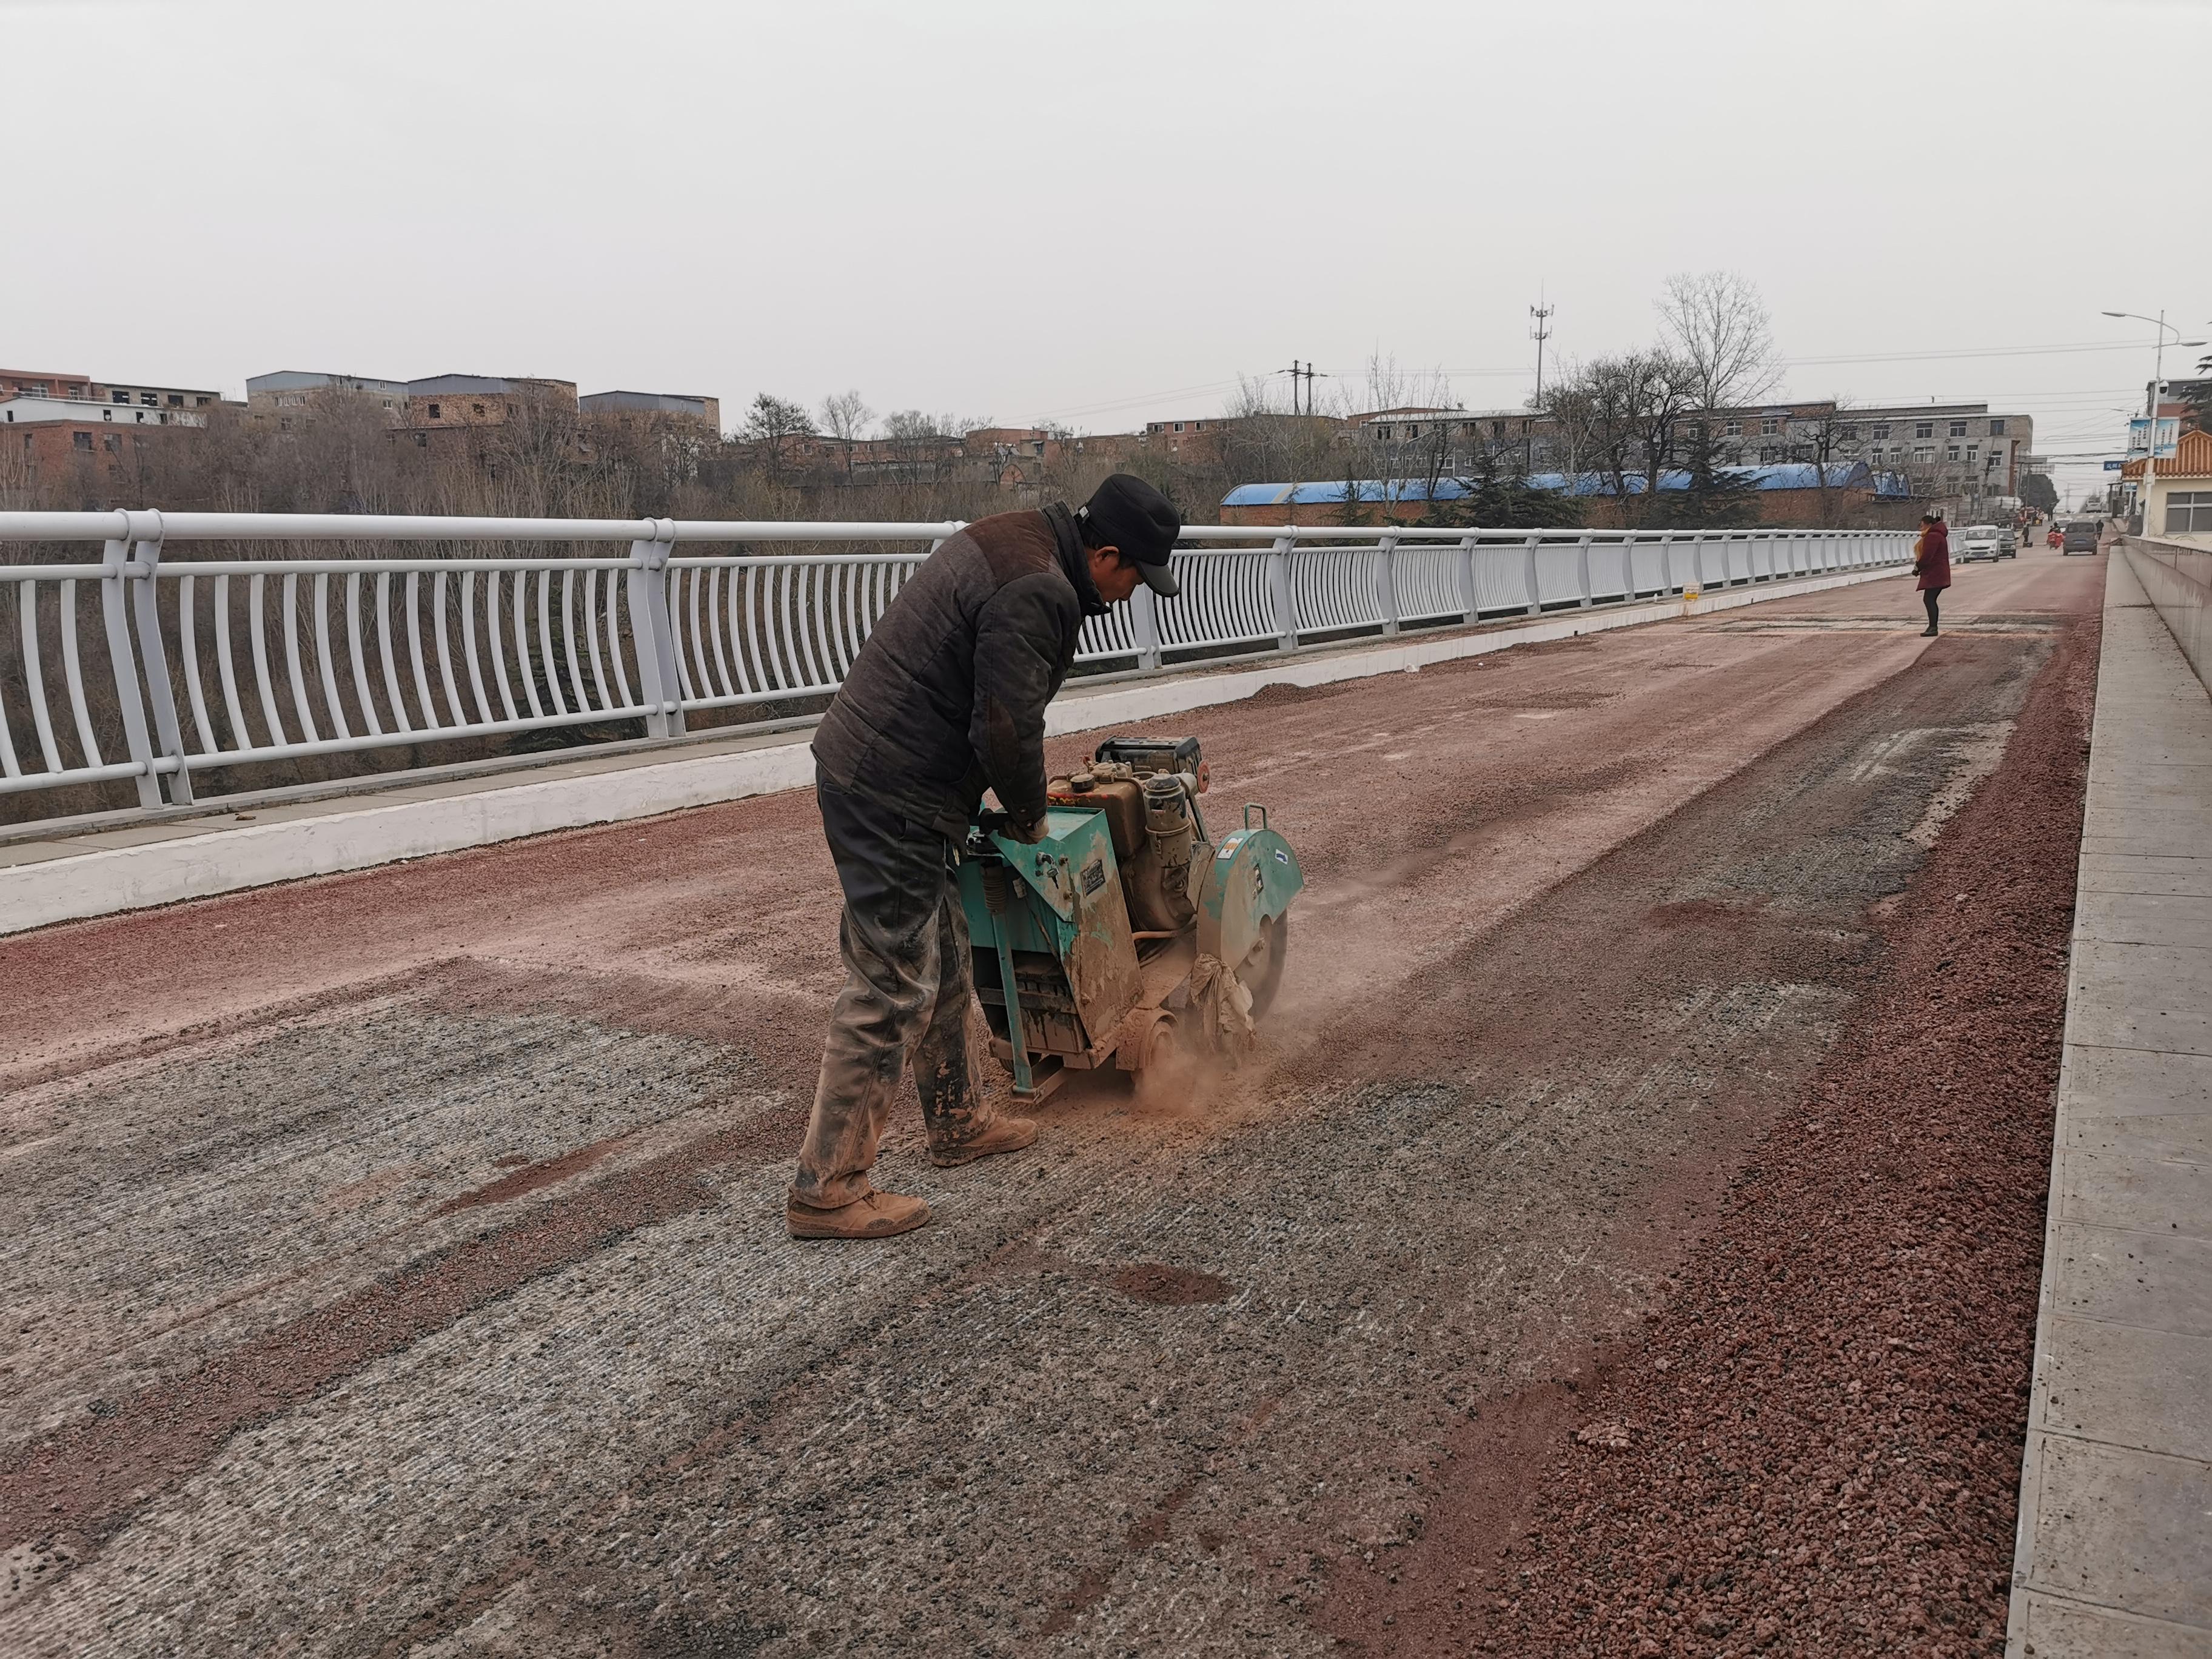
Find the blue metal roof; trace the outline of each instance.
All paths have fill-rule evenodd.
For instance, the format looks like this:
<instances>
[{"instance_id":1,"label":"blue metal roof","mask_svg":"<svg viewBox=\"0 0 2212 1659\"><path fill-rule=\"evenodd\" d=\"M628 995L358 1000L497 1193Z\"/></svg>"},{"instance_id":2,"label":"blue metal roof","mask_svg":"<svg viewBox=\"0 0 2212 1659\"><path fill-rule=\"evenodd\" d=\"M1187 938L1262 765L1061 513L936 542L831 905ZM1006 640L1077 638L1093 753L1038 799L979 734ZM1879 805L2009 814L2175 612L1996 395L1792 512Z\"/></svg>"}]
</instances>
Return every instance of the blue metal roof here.
<instances>
[{"instance_id":1,"label":"blue metal roof","mask_svg":"<svg viewBox=\"0 0 2212 1659\"><path fill-rule=\"evenodd\" d=\"M1346 499L1345 481L1324 483L1255 483L1236 487L1223 498L1223 506L1265 506L1342 504ZM1448 477L1438 480L1432 491L1425 479L1364 480L1357 483L1357 501L1370 503L1462 500L1473 492L1462 480Z\"/></svg>"}]
</instances>

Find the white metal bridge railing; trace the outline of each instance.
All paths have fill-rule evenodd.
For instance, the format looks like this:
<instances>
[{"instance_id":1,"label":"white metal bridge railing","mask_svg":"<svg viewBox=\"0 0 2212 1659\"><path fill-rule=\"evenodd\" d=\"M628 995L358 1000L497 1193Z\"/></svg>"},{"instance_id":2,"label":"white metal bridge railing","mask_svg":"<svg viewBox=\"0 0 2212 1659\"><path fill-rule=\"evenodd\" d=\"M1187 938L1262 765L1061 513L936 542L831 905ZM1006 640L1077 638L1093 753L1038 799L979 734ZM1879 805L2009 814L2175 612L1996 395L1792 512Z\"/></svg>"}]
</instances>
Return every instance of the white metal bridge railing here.
<instances>
[{"instance_id":1,"label":"white metal bridge railing","mask_svg":"<svg viewBox=\"0 0 2212 1659\"><path fill-rule=\"evenodd\" d=\"M0 513L0 794L130 779L143 808L191 802L195 773L310 756L635 721L652 738L681 733L687 714L830 693L902 582L958 523L715 522L161 513ZM1908 536L1875 531L1623 532L1189 526L1174 557L1182 595L1160 602L1140 586L1133 604L1085 624L1078 661L1136 668L1505 615L1909 561ZM100 544L98 562L9 562L9 544ZM303 547L307 556L250 556L244 544Z\"/></svg>"}]
</instances>

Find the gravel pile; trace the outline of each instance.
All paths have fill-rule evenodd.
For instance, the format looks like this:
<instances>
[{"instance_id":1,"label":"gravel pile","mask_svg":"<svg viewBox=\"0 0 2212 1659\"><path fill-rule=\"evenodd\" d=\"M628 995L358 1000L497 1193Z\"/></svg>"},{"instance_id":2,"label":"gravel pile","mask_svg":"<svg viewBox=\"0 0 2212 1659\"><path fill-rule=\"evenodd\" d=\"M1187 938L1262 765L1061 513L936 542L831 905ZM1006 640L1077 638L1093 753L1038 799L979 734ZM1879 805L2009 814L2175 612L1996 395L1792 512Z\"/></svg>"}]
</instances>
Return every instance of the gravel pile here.
<instances>
[{"instance_id":1,"label":"gravel pile","mask_svg":"<svg viewBox=\"0 0 2212 1659\"><path fill-rule=\"evenodd\" d=\"M2034 1325L2097 638L2094 617L2069 629L2032 691L2002 765L1968 803L1881 925L1891 957L1804 1097L1780 1121L1637 1347L1582 1396L1576 1423L1550 1459L1529 1525L1505 1551L1490 1587L1482 1651L1533 1655L1996 1654L2002 1650Z\"/></svg>"}]
</instances>

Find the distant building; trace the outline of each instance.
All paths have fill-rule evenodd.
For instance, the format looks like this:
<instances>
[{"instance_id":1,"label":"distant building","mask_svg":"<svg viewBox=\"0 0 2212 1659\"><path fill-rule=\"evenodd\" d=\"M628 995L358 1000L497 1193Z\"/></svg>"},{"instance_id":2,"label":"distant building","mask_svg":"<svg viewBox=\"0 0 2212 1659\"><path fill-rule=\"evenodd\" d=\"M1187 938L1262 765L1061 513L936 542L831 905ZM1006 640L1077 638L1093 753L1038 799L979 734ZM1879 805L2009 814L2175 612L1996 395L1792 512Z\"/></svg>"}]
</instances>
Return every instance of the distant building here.
<instances>
[{"instance_id":1,"label":"distant building","mask_svg":"<svg viewBox=\"0 0 2212 1659\"><path fill-rule=\"evenodd\" d=\"M0 400L22 397L90 402L97 398L100 388L88 376L79 374L61 374L0 369Z\"/></svg>"},{"instance_id":2,"label":"distant building","mask_svg":"<svg viewBox=\"0 0 2212 1659\"><path fill-rule=\"evenodd\" d=\"M373 404L390 420L404 421L407 405L407 385L403 381L311 371L280 371L252 377L246 380L248 413L257 417L285 420L318 397L359 398Z\"/></svg>"},{"instance_id":3,"label":"distant building","mask_svg":"<svg viewBox=\"0 0 2212 1659\"><path fill-rule=\"evenodd\" d=\"M1247 484L1229 491L1221 502L1222 524L1255 526L1410 523L1428 516L1436 506L1465 500L1475 491L1459 478L1445 476L1431 483L1421 478ZM1789 463L1725 467L1722 472L1753 492L1761 525L1862 524L1878 515L1876 505L1905 495L1902 478L1876 474L1863 460L1827 464ZM1540 473L1528 477L1528 486L1584 500L1589 522L1598 526L1621 523L1613 481L1603 475ZM1662 471L1657 488L1663 492L1686 490L1692 477L1684 469ZM1629 474L1626 482L1630 496L1644 494L1647 483L1642 474ZM1346 489L1356 492L1347 509Z\"/></svg>"},{"instance_id":4,"label":"distant building","mask_svg":"<svg viewBox=\"0 0 2212 1659\"><path fill-rule=\"evenodd\" d=\"M216 391L103 382L94 387L94 395L112 405L153 410L206 410L221 405L223 400Z\"/></svg>"},{"instance_id":5,"label":"distant building","mask_svg":"<svg viewBox=\"0 0 2212 1659\"><path fill-rule=\"evenodd\" d=\"M1231 417L1211 416L1148 422L1139 436L1144 448L1167 455L1187 465L1219 464L1224 457L1226 442L1234 422Z\"/></svg>"},{"instance_id":6,"label":"distant building","mask_svg":"<svg viewBox=\"0 0 2212 1659\"><path fill-rule=\"evenodd\" d=\"M576 412L579 404L574 382L557 380L448 374L407 381L405 425L417 430L501 425L530 407Z\"/></svg>"},{"instance_id":7,"label":"distant building","mask_svg":"<svg viewBox=\"0 0 2212 1659\"><path fill-rule=\"evenodd\" d=\"M995 459L1002 461L1022 456L1042 458L1054 436L1046 428L978 428L962 434L962 449L969 459Z\"/></svg>"},{"instance_id":8,"label":"distant building","mask_svg":"<svg viewBox=\"0 0 2212 1659\"><path fill-rule=\"evenodd\" d=\"M633 419L659 424L695 428L702 435L721 436L719 399L712 397L623 391L611 391L583 396L577 400L580 411L586 416Z\"/></svg>"},{"instance_id":9,"label":"distant building","mask_svg":"<svg viewBox=\"0 0 2212 1659\"><path fill-rule=\"evenodd\" d=\"M2160 458L2153 479L2147 514L2132 499L2141 495L2144 462L2140 459L2124 463L2121 476L2130 488L2127 512L2139 514L2137 533L2212 546L2212 432L2198 429L2181 433L2173 456Z\"/></svg>"},{"instance_id":10,"label":"distant building","mask_svg":"<svg viewBox=\"0 0 2212 1659\"><path fill-rule=\"evenodd\" d=\"M79 423L92 427L204 427L210 412L204 408L154 406L88 398L21 395L0 398L0 425Z\"/></svg>"},{"instance_id":11,"label":"distant building","mask_svg":"<svg viewBox=\"0 0 2212 1659\"><path fill-rule=\"evenodd\" d=\"M2033 457L2032 416L1992 412L1985 403L1852 408L1824 398L1725 409L1680 420L1672 460L1680 465L1692 460L1700 424L1710 418L1711 457L1721 466L1746 467L1864 461L1873 472L1902 477L1911 495L1976 517L1998 512L2000 500L2017 497ZM1574 454L1572 435L1552 416L1524 410L1407 407L1365 412L1348 418L1346 432L1376 472L1388 476L1433 470L1455 476L1510 459L1516 471L1567 471L1589 465L1589 457Z\"/></svg>"},{"instance_id":12,"label":"distant building","mask_svg":"<svg viewBox=\"0 0 2212 1659\"><path fill-rule=\"evenodd\" d=\"M138 458L160 428L204 428L212 409L222 404L219 394L211 391L97 382L85 374L0 370L0 460L26 463L34 471L52 474L68 468L115 471Z\"/></svg>"},{"instance_id":13,"label":"distant building","mask_svg":"<svg viewBox=\"0 0 2212 1659\"><path fill-rule=\"evenodd\" d=\"M13 423L80 420L106 424L204 426L207 411L223 404L219 393L214 391L100 382L85 374L0 370L0 403L13 408Z\"/></svg>"},{"instance_id":14,"label":"distant building","mask_svg":"<svg viewBox=\"0 0 2212 1659\"><path fill-rule=\"evenodd\" d=\"M184 428L204 425L206 416L189 410L124 410L88 400L21 397L0 398L0 460L26 462L33 471L51 474L69 467L115 471L143 456L148 444L158 442Z\"/></svg>"}]
</instances>

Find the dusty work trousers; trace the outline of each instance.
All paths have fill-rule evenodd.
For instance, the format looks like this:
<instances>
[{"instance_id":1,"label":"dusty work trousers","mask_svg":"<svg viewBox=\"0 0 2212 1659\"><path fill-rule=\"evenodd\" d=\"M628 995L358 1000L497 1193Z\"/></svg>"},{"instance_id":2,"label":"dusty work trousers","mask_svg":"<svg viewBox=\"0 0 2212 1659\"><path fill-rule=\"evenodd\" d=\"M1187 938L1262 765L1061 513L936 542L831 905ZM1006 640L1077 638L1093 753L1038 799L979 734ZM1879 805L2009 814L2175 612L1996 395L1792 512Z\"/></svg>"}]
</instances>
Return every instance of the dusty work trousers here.
<instances>
[{"instance_id":1,"label":"dusty work trousers","mask_svg":"<svg viewBox=\"0 0 2212 1659\"><path fill-rule=\"evenodd\" d=\"M939 830L817 779L817 799L844 898L840 946L848 979L834 1006L817 1088L791 1194L800 1202L821 1208L836 1208L863 1196L909 1050L929 1144L936 1151L953 1150L986 1127L969 1051L968 1017L972 992L969 934L953 872L953 848Z\"/></svg>"}]
</instances>

